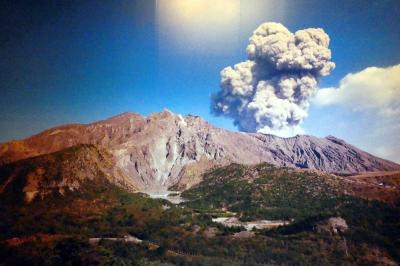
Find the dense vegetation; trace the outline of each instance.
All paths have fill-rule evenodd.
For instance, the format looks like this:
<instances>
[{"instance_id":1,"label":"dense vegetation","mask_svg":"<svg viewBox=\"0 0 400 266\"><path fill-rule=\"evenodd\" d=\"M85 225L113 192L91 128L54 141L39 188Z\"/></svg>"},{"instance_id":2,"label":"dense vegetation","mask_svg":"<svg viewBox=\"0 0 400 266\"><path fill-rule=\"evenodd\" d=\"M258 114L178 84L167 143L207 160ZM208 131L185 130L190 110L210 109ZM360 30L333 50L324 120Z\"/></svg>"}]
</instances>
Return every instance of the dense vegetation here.
<instances>
[{"instance_id":1,"label":"dense vegetation","mask_svg":"<svg viewBox=\"0 0 400 266\"><path fill-rule=\"evenodd\" d=\"M249 167L233 164L229 166L221 168L206 174L202 183L198 186L182 193L184 197L190 199L188 206L201 209L208 208L226 208L231 211L240 213L241 220L252 220L261 218L268 219L299 219L318 214L326 210L334 209L338 201L341 196L337 188L328 185L320 175L304 172L297 172L291 169L279 168L266 164L261 164L255 167Z\"/></svg>"},{"instance_id":2,"label":"dense vegetation","mask_svg":"<svg viewBox=\"0 0 400 266\"><path fill-rule=\"evenodd\" d=\"M4 198L0 200L11 204L0 204L0 264L13 265L207 265L253 265L269 263L326 265L331 264L377 264L377 257L400 262L400 209L398 205L390 206L383 203L358 199L341 193L342 189L327 182L325 176L262 164L254 167L232 165L214 170L206 174L203 182L182 194L188 201L180 205L174 205L164 200L156 200L139 193L128 193L100 178L97 182L87 182L78 190L61 196L56 191L43 199L39 197L29 204L12 202ZM242 220L267 219L290 219L292 224L271 230L257 230L254 236L249 238L232 237L242 228L228 228L210 221L213 216L230 215L232 211ZM326 222L329 217L344 217L350 229L343 234L315 230L317 226ZM89 237L123 237L130 234L145 241L138 243L128 243L121 241L101 240L97 245L89 244Z\"/></svg>"},{"instance_id":3,"label":"dense vegetation","mask_svg":"<svg viewBox=\"0 0 400 266\"><path fill-rule=\"evenodd\" d=\"M315 226L330 217L341 217L346 220L350 228L347 237L357 245L363 244L381 248L385 250L398 260L400 259L400 204L389 205L381 202L365 200L344 194L345 188L337 183L331 183L328 176L311 172L301 171L285 168L279 168L266 164L261 164L254 167L233 164L210 172L204 175L204 181L197 186L187 191L183 192L183 196L189 199L187 203L188 207L204 210L218 208L223 208L237 213L241 220L270 219L277 219L292 220L291 224L277 229L264 232L267 236L279 237L290 235L312 234L315 230Z\"/></svg>"}]
</instances>

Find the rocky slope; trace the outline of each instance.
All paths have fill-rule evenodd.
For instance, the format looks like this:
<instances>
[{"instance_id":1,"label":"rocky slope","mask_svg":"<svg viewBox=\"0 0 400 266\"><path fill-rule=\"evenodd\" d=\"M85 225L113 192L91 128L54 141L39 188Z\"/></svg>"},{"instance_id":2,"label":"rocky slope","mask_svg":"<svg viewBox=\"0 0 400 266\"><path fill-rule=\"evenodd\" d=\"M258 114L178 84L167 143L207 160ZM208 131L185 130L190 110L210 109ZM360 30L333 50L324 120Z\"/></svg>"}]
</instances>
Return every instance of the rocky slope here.
<instances>
[{"instance_id":1,"label":"rocky slope","mask_svg":"<svg viewBox=\"0 0 400 266\"><path fill-rule=\"evenodd\" d=\"M92 183L98 187L102 184L113 184L131 191L135 191L136 189L131 179L126 176L117 168L112 154L104 148L82 144L53 153L48 154L22 160L12 163L6 165L0 166L0 199L6 200L23 201L30 204L36 197L43 198L48 195L57 194L63 195L68 192L78 190L83 186Z\"/></svg>"},{"instance_id":2,"label":"rocky slope","mask_svg":"<svg viewBox=\"0 0 400 266\"><path fill-rule=\"evenodd\" d=\"M232 132L214 127L199 117L190 115L183 117L167 110L146 117L132 113L126 113L101 121L86 125L78 124L67 125L47 130L39 134L23 140L14 141L0 145L0 164L4 164L30 157L57 151L80 144L95 144L108 149L112 152L116 165L123 176L128 176L139 190L154 191L163 190L174 185L181 189L189 187L199 182L201 173L215 166L226 165L233 162L245 164L254 164L262 162L266 162L281 166L313 169L337 173L348 173L396 170L400 169L400 165L376 157L361 150L334 137L319 138L305 135L288 138L281 138L276 136L254 133Z\"/></svg>"}]
</instances>

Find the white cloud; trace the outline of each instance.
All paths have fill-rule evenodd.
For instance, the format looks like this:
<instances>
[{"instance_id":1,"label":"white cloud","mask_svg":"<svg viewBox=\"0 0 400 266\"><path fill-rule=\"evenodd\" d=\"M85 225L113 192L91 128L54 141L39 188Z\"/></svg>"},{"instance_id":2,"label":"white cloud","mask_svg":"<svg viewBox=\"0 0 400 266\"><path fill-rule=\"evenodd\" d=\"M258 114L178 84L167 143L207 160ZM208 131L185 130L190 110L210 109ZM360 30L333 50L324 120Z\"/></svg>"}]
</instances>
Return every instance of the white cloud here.
<instances>
[{"instance_id":1,"label":"white cloud","mask_svg":"<svg viewBox=\"0 0 400 266\"><path fill-rule=\"evenodd\" d=\"M383 116L389 116L391 117L400 115L400 64L385 68L373 67L369 67L355 74L348 74L341 80L338 88L333 88L319 89L313 102L318 105L323 106L332 105L336 105L348 107L355 111L362 111L374 109Z\"/></svg>"},{"instance_id":2,"label":"white cloud","mask_svg":"<svg viewBox=\"0 0 400 266\"><path fill-rule=\"evenodd\" d=\"M369 67L359 72L346 75L340 82L338 88L333 88L319 89L312 103L321 108L328 106L336 107L349 114L341 117L335 118L338 122L345 122L347 133L341 133L348 135L354 135L352 139L347 139L352 143L378 156L398 162L400 162L400 64L384 68L376 67ZM350 134L350 132L358 132L355 134ZM332 128L333 132L338 129Z\"/></svg>"}]
</instances>

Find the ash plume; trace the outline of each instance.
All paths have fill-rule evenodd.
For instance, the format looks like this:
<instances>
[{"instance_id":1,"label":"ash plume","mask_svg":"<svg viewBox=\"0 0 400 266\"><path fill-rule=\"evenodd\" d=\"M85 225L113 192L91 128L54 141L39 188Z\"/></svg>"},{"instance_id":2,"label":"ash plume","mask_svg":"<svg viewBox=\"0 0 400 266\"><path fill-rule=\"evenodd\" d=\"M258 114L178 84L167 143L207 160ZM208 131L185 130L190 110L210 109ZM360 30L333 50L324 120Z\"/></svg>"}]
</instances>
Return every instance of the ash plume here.
<instances>
[{"instance_id":1,"label":"ash plume","mask_svg":"<svg viewBox=\"0 0 400 266\"><path fill-rule=\"evenodd\" d=\"M240 130L248 132L259 132L267 134L273 134L286 137L302 133L300 125L307 116L310 99L316 91L319 78L327 75L334 69L335 65L331 60L331 52L329 48L330 37L321 28L309 28L292 33L281 24L271 22L260 25L253 33L246 50L248 59L233 66L224 68L221 72L220 86L221 90L212 96L212 110L214 114L226 116L234 119L234 123Z\"/></svg>"}]
</instances>

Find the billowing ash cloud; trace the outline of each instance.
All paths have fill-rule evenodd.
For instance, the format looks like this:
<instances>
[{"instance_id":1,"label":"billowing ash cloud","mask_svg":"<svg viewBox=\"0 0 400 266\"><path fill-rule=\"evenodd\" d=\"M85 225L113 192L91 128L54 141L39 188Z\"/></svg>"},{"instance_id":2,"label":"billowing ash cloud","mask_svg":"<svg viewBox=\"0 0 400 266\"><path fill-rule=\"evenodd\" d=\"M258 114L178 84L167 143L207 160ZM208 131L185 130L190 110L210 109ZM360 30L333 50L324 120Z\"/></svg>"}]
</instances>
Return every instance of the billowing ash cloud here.
<instances>
[{"instance_id":1,"label":"billowing ash cloud","mask_svg":"<svg viewBox=\"0 0 400 266\"><path fill-rule=\"evenodd\" d=\"M231 67L224 68L221 72L220 91L212 97L212 109L214 114L227 116L234 119L234 123L241 131L268 133L283 136L291 136L302 132L300 125L307 116L310 98L315 93L319 77L328 75L335 66L331 59L331 52L329 48L329 37L322 29L312 28L297 31L293 34L280 23L263 23L253 32L246 50L248 59Z\"/></svg>"}]
</instances>

